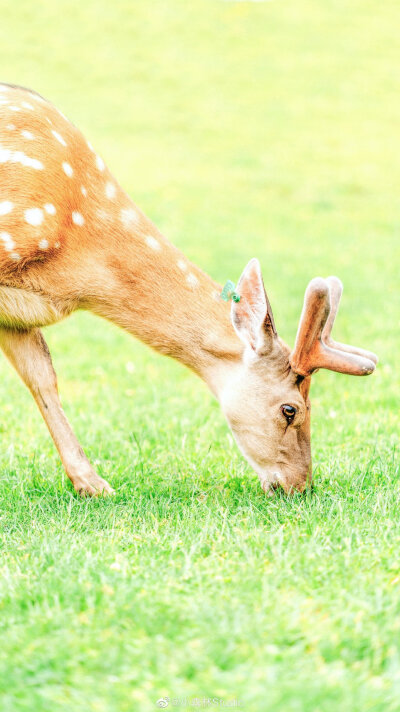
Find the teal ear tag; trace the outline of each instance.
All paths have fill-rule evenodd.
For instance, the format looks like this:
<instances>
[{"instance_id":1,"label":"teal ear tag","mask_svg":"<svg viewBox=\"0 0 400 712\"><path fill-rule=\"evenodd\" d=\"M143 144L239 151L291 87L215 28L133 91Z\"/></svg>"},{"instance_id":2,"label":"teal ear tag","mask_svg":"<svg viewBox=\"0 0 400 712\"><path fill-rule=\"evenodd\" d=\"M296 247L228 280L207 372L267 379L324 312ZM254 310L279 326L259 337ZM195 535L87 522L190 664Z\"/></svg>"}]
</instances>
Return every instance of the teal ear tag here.
<instances>
[{"instance_id":1,"label":"teal ear tag","mask_svg":"<svg viewBox=\"0 0 400 712\"><path fill-rule=\"evenodd\" d=\"M235 302L240 302L240 297L235 291L235 284L229 279L224 286L220 295L221 299L227 302L231 299Z\"/></svg>"}]
</instances>

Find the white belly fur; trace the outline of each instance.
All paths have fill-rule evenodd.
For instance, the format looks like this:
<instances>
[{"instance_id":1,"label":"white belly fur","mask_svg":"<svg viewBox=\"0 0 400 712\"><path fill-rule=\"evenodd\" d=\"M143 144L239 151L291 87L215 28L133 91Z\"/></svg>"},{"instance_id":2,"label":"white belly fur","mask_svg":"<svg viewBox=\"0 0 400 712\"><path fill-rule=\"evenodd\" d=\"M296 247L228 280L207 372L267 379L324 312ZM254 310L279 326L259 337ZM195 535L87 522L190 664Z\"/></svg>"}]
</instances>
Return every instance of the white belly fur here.
<instances>
[{"instance_id":1,"label":"white belly fur","mask_svg":"<svg viewBox=\"0 0 400 712\"><path fill-rule=\"evenodd\" d=\"M35 293L17 288L9 287L0 285L0 326L19 329L26 329L43 326L57 322L65 316L47 298Z\"/></svg>"}]
</instances>

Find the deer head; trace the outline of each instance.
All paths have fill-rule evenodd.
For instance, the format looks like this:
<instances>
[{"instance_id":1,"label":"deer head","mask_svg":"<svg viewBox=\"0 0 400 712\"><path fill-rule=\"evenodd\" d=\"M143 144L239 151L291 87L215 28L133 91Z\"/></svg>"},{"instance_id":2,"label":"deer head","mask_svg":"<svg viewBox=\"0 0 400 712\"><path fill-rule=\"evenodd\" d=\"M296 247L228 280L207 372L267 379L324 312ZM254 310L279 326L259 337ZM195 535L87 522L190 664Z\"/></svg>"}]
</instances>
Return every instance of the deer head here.
<instances>
[{"instance_id":1,"label":"deer head","mask_svg":"<svg viewBox=\"0 0 400 712\"><path fill-rule=\"evenodd\" d=\"M231 318L234 329L245 346L240 365L234 372L220 395L221 405L240 449L259 476L263 489L267 492L279 485L287 492L296 489L302 491L311 479L310 414L309 392L311 376L316 370L323 368L351 375L368 375L374 371L378 359L373 353L332 341L331 333L342 292L341 281L335 277L313 279L307 287L295 344L293 351L278 337L271 308L265 290L258 260L253 258L244 270L236 290L241 300L232 302Z\"/></svg>"}]
</instances>

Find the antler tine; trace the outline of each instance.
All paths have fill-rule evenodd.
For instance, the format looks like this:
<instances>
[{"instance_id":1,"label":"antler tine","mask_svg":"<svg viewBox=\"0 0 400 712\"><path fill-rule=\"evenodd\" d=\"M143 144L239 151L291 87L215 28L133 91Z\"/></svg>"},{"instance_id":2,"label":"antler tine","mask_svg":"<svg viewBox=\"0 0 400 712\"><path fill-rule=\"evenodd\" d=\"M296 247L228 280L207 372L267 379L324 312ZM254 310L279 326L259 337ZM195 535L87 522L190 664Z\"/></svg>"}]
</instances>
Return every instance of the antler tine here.
<instances>
[{"instance_id":1,"label":"antler tine","mask_svg":"<svg viewBox=\"0 0 400 712\"><path fill-rule=\"evenodd\" d=\"M376 365L378 361L378 357L373 352L360 348L334 341L331 337L331 333L336 316L338 311L339 305L343 290L342 282L336 276L329 276L326 280L329 286L330 296L330 312L322 333L322 341L330 348L337 350L355 354L366 358L373 362Z\"/></svg>"},{"instance_id":2,"label":"antler tine","mask_svg":"<svg viewBox=\"0 0 400 712\"><path fill-rule=\"evenodd\" d=\"M340 279L334 276L331 276L325 279L329 287L330 307L330 312L322 333L322 338L326 344L328 339L329 339L338 310L343 290L343 285Z\"/></svg>"},{"instance_id":3,"label":"antler tine","mask_svg":"<svg viewBox=\"0 0 400 712\"><path fill-rule=\"evenodd\" d=\"M368 375L374 370L377 358L374 354L345 345L337 344L330 339L330 334L338 308L342 290L341 281L334 277L330 277L326 280L319 278L312 279L306 290L303 309L296 338L295 346L290 356L290 364L293 370L300 375L305 376L309 375L319 368L323 368L351 375Z\"/></svg>"},{"instance_id":4,"label":"antler tine","mask_svg":"<svg viewBox=\"0 0 400 712\"><path fill-rule=\"evenodd\" d=\"M303 308L296 337L294 348L290 356L290 364L293 370L300 375L306 376L318 367L313 365L313 358L316 344L320 342L322 331L326 323L329 313L329 287L325 279L317 277L310 281L305 293Z\"/></svg>"}]
</instances>

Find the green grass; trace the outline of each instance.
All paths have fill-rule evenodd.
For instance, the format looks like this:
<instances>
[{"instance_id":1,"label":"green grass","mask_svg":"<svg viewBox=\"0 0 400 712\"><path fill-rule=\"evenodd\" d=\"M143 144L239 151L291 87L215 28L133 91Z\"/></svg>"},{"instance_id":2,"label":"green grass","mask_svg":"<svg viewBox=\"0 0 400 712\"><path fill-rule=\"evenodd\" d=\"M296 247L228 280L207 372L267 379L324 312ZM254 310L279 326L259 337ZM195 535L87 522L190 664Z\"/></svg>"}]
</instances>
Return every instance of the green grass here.
<instances>
[{"instance_id":1,"label":"green grass","mask_svg":"<svg viewBox=\"0 0 400 712\"><path fill-rule=\"evenodd\" d=\"M375 376L361 380L321 371L314 379L312 427L316 490L312 496L264 498L257 479L238 453L216 404L194 376L90 315L80 314L46 331L58 375L65 409L91 460L118 491L113 500L85 501L74 495L33 401L3 359L0 364L0 503L0 707L3 712L148 712L159 697L216 697L240 701L247 712L400 711L400 498L398 465L400 169L399 152L400 98L398 87L400 9L397 0L341 0L253 3L167 1L135 2L21 0L1 3L0 56L1 79L31 86L53 100L88 136L128 192L175 244L217 280L236 279L249 257L259 256L280 335L292 344L306 284L315 275L339 274L346 287L335 335L378 352L381 361Z\"/></svg>"}]
</instances>

